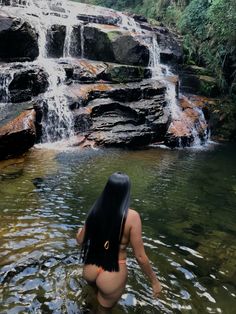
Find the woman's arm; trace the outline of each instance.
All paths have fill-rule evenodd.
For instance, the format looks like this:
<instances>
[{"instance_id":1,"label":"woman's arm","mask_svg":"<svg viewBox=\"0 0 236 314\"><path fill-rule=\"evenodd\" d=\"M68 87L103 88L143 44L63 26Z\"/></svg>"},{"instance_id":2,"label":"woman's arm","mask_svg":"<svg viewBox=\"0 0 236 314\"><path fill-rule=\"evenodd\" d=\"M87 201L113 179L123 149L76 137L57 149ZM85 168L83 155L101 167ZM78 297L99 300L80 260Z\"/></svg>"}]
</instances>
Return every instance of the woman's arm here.
<instances>
[{"instance_id":1,"label":"woman's arm","mask_svg":"<svg viewBox=\"0 0 236 314\"><path fill-rule=\"evenodd\" d=\"M131 221L132 221L130 232L130 242L133 249L134 254L142 270L149 279L152 285L153 293L153 297L158 297L159 293L160 293L162 288L160 283L155 274L152 268L149 260L146 254L143 243L142 236L142 225L141 220L139 215L136 211L132 211L132 217Z\"/></svg>"},{"instance_id":2,"label":"woman's arm","mask_svg":"<svg viewBox=\"0 0 236 314\"><path fill-rule=\"evenodd\" d=\"M77 234L76 235L76 239L78 244L82 244L84 237L85 231L85 227L80 227L78 230Z\"/></svg>"}]
</instances>

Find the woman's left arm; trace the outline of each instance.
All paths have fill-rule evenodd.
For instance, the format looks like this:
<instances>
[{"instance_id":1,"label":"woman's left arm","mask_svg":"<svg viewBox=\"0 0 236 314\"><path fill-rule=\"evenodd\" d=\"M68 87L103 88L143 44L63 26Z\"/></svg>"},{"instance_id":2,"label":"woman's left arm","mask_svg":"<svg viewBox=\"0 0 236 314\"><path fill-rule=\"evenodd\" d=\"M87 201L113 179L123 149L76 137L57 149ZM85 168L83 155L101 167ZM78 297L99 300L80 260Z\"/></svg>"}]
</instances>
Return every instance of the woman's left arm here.
<instances>
[{"instance_id":1,"label":"woman's left arm","mask_svg":"<svg viewBox=\"0 0 236 314\"><path fill-rule=\"evenodd\" d=\"M76 235L76 239L78 244L82 244L84 237L85 231L85 227L80 227L82 228L79 228L77 233Z\"/></svg>"}]
</instances>

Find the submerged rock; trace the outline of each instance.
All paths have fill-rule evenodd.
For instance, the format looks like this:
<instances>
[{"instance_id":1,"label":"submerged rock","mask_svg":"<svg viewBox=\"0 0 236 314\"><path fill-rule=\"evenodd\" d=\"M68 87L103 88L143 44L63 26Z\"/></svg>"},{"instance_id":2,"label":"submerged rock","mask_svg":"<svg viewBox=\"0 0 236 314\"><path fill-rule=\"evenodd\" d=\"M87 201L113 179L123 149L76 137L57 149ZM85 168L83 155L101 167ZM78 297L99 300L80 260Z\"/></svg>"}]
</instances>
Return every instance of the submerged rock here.
<instances>
[{"instance_id":1,"label":"submerged rock","mask_svg":"<svg viewBox=\"0 0 236 314\"><path fill-rule=\"evenodd\" d=\"M34 145L36 137L35 122L35 112L32 108L31 110L27 110L23 112L16 118L0 128L0 159L3 159L11 157L17 156L25 152Z\"/></svg>"},{"instance_id":2,"label":"submerged rock","mask_svg":"<svg viewBox=\"0 0 236 314\"><path fill-rule=\"evenodd\" d=\"M34 60L38 57L39 53L38 40L38 36L35 30L28 22L23 20L19 18L7 16L5 12L0 11L0 43L1 41L0 50L0 60L8 62L11 61L27 61Z\"/></svg>"}]
</instances>

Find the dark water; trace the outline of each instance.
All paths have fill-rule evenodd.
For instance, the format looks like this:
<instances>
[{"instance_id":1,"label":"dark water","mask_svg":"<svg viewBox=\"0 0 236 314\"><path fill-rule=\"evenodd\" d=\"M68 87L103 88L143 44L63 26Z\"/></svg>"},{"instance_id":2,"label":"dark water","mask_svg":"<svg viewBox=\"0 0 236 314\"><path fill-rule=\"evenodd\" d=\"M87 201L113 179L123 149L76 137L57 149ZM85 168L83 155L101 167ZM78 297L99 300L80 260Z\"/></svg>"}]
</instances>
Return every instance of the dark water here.
<instances>
[{"instance_id":1,"label":"dark water","mask_svg":"<svg viewBox=\"0 0 236 314\"><path fill-rule=\"evenodd\" d=\"M127 172L132 179L132 207L141 213L143 224L143 234L146 250L164 287L162 298L158 300L152 300L150 285L140 270L130 251L128 260L129 278L126 291L113 313L235 313L236 301L236 147L217 145L205 151L152 149L141 151L101 150L56 152L42 149L34 149L25 158L0 163L0 313L76 313L94 306L94 296L81 277L81 267L78 257L78 248L75 241L76 230L84 221L87 211L100 192L108 176L116 170Z\"/></svg>"}]
</instances>

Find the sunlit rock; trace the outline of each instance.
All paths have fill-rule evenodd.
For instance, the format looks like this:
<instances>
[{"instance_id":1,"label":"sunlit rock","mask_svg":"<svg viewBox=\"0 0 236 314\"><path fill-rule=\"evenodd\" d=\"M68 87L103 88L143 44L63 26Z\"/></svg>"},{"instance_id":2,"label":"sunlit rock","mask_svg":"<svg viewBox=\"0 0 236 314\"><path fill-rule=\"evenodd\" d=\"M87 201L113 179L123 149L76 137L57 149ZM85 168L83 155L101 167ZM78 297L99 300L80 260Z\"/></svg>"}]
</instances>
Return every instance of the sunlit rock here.
<instances>
[{"instance_id":1,"label":"sunlit rock","mask_svg":"<svg viewBox=\"0 0 236 314\"><path fill-rule=\"evenodd\" d=\"M34 123L35 121L35 110L28 110L23 112L16 118L0 128L0 159L4 159L8 157L11 157L19 155L25 152L34 145L36 137L36 131Z\"/></svg>"}]
</instances>

